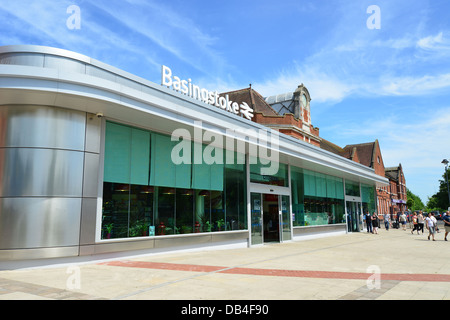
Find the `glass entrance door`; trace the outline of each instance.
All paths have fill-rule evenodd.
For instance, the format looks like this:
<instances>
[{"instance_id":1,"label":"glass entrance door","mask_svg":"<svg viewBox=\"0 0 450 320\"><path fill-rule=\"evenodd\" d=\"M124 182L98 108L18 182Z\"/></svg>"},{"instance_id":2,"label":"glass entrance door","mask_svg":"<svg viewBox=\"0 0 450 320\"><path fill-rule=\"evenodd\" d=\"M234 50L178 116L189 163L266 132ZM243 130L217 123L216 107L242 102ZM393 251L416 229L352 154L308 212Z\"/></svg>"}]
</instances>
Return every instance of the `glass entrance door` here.
<instances>
[{"instance_id":1,"label":"glass entrance door","mask_svg":"<svg viewBox=\"0 0 450 320\"><path fill-rule=\"evenodd\" d=\"M361 203L357 202L349 201L346 202L347 212L347 221L348 231L351 232L358 232L362 230L361 209Z\"/></svg>"},{"instance_id":2,"label":"glass entrance door","mask_svg":"<svg viewBox=\"0 0 450 320\"><path fill-rule=\"evenodd\" d=\"M263 244L262 222L263 224L262 207L262 194L258 193L251 193L250 199L251 203L251 215L250 219L251 223L251 244L254 245Z\"/></svg>"},{"instance_id":3,"label":"glass entrance door","mask_svg":"<svg viewBox=\"0 0 450 320\"><path fill-rule=\"evenodd\" d=\"M283 195L281 197L281 213L282 237L282 241L292 240L291 239L291 222L290 205L290 201L289 196Z\"/></svg>"},{"instance_id":4,"label":"glass entrance door","mask_svg":"<svg viewBox=\"0 0 450 320\"><path fill-rule=\"evenodd\" d=\"M263 226L264 230L263 235L263 242L280 242L280 218L279 197L278 195L268 194L263 194Z\"/></svg>"},{"instance_id":5,"label":"glass entrance door","mask_svg":"<svg viewBox=\"0 0 450 320\"><path fill-rule=\"evenodd\" d=\"M256 245L271 242L279 242L289 240L291 240L291 236L290 205L289 196L272 194L256 193L251 193L251 244Z\"/></svg>"}]
</instances>

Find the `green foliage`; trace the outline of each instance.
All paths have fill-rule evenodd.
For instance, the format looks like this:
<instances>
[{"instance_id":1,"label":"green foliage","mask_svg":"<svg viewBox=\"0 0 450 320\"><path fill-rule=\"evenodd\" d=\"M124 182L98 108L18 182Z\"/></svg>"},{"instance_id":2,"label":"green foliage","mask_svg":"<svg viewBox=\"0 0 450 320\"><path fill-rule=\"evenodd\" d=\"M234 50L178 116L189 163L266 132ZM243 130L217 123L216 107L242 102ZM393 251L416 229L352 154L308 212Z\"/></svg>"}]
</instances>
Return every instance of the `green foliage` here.
<instances>
[{"instance_id":1,"label":"green foliage","mask_svg":"<svg viewBox=\"0 0 450 320\"><path fill-rule=\"evenodd\" d=\"M407 206L410 211L421 210L425 208L425 206L422 201L418 196L414 194L407 188Z\"/></svg>"},{"instance_id":2,"label":"green foliage","mask_svg":"<svg viewBox=\"0 0 450 320\"><path fill-rule=\"evenodd\" d=\"M450 206L449 199L449 198L446 174L444 173L442 176L443 180L439 180L439 191L435 194L432 196L428 198L427 207L429 211L432 211L431 208L441 211L446 211L449 206ZM448 177L450 178L450 169L448 169L447 172Z\"/></svg>"}]
</instances>

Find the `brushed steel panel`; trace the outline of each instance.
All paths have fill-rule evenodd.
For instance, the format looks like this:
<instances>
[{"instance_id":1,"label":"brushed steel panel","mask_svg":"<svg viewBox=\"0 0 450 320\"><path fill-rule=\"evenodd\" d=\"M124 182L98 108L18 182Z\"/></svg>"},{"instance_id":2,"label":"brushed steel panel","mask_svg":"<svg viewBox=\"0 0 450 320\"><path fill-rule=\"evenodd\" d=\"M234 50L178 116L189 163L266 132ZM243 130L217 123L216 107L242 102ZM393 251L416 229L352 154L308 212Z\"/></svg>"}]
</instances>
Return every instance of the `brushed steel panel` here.
<instances>
[{"instance_id":1,"label":"brushed steel panel","mask_svg":"<svg viewBox=\"0 0 450 320\"><path fill-rule=\"evenodd\" d=\"M80 236L80 245L84 245L95 244L95 237L97 218L97 199L83 198L82 203L81 219Z\"/></svg>"},{"instance_id":2,"label":"brushed steel panel","mask_svg":"<svg viewBox=\"0 0 450 320\"><path fill-rule=\"evenodd\" d=\"M87 64L89 65L86 65L86 74L89 75L97 77L114 82L116 82L116 75L113 73L109 71L104 70L95 66L91 65Z\"/></svg>"},{"instance_id":3,"label":"brushed steel panel","mask_svg":"<svg viewBox=\"0 0 450 320\"><path fill-rule=\"evenodd\" d=\"M86 124L85 151L90 152L96 153L100 153L101 134L102 118L90 113L87 114Z\"/></svg>"},{"instance_id":4,"label":"brushed steel panel","mask_svg":"<svg viewBox=\"0 0 450 320\"><path fill-rule=\"evenodd\" d=\"M213 232L211 233L211 237L212 237L211 241L214 242L224 242L240 240L246 240L249 238L249 234L248 230L241 230L243 231L229 232L217 232L219 233Z\"/></svg>"},{"instance_id":5,"label":"brushed steel panel","mask_svg":"<svg viewBox=\"0 0 450 320\"><path fill-rule=\"evenodd\" d=\"M331 232L345 232L346 230L346 225L345 223L343 224L326 225L320 226L309 226L297 227L293 227L293 235L296 236L308 235L319 234L323 233L324 234Z\"/></svg>"},{"instance_id":6,"label":"brushed steel panel","mask_svg":"<svg viewBox=\"0 0 450 320\"><path fill-rule=\"evenodd\" d=\"M81 204L81 198L0 198L0 249L17 249L47 247L70 246L77 246L79 243Z\"/></svg>"},{"instance_id":7,"label":"brushed steel panel","mask_svg":"<svg viewBox=\"0 0 450 320\"><path fill-rule=\"evenodd\" d=\"M36 147L80 150L84 150L85 135L86 127L86 114L82 112L65 110L65 109L44 106L22 105L13 105L11 106L0 106L0 137L0 147Z\"/></svg>"},{"instance_id":8,"label":"brushed steel panel","mask_svg":"<svg viewBox=\"0 0 450 320\"><path fill-rule=\"evenodd\" d=\"M48 54L57 56L61 56L73 59L87 63L91 63L91 58L84 55L63 49L45 46L35 45L8 45L4 46L0 46L0 54L10 53L15 54L26 53L30 53L37 54L35 53L44 54Z\"/></svg>"},{"instance_id":9,"label":"brushed steel panel","mask_svg":"<svg viewBox=\"0 0 450 320\"><path fill-rule=\"evenodd\" d=\"M19 65L39 67L44 67L44 54L39 53L19 52L15 53L6 53L0 54L0 64Z\"/></svg>"},{"instance_id":10,"label":"brushed steel panel","mask_svg":"<svg viewBox=\"0 0 450 320\"><path fill-rule=\"evenodd\" d=\"M198 234L186 236L177 235L179 236L161 237L155 237L155 248L159 248L180 247L189 246L203 244L211 242L211 233L201 233L203 234Z\"/></svg>"},{"instance_id":11,"label":"brushed steel panel","mask_svg":"<svg viewBox=\"0 0 450 320\"><path fill-rule=\"evenodd\" d=\"M147 250L154 249L154 238L147 239L143 240L135 241L124 241L112 242L106 241L101 243L97 243L94 247L94 254L100 254L116 252L134 251L143 250Z\"/></svg>"},{"instance_id":12,"label":"brushed steel panel","mask_svg":"<svg viewBox=\"0 0 450 320\"><path fill-rule=\"evenodd\" d=\"M82 197L82 192L83 168L84 156L83 152L63 150L26 148L0 148L0 197L41 196L61 196Z\"/></svg>"},{"instance_id":13,"label":"brushed steel panel","mask_svg":"<svg viewBox=\"0 0 450 320\"><path fill-rule=\"evenodd\" d=\"M86 64L83 62L77 61L73 59L65 57L58 56L52 55L48 55L46 54L44 58L44 67L47 68L55 68L66 72L70 72L85 73L86 69Z\"/></svg>"},{"instance_id":14,"label":"brushed steel panel","mask_svg":"<svg viewBox=\"0 0 450 320\"><path fill-rule=\"evenodd\" d=\"M67 247L38 248L27 249L0 250L0 261L2 262L2 266L9 265L3 261L25 260L27 261L27 265L31 265L30 264L29 260L38 259L46 259L66 257L73 257L79 255L79 246L69 246ZM11 264L11 268L17 267L17 261ZM39 266L41 264L35 264Z\"/></svg>"},{"instance_id":15,"label":"brushed steel panel","mask_svg":"<svg viewBox=\"0 0 450 320\"><path fill-rule=\"evenodd\" d=\"M99 167L100 155L91 153L85 153L84 167L83 190L83 197L98 197L99 172Z\"/></svg>"}]
</instances>

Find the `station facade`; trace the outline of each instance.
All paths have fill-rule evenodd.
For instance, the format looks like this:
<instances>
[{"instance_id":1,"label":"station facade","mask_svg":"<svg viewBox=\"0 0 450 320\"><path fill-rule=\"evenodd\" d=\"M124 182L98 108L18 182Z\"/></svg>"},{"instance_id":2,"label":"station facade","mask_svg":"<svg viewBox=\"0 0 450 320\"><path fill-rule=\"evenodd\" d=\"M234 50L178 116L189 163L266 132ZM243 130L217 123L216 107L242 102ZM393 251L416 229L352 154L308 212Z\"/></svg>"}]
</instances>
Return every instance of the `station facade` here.
<instances>
[{"instance_id":1,"label":"station facade","mask_svg":"<svg viewBox=\"0 0 450 320\"><path fill-rule=\"evenodd\" d=\"M228 245L237 246L255 246L270 242L293 241L306 236L359 231L361 226L360 214L364 208L376 210L376 189L388 185L389 181L368 167L321 148L317 128L313 127L308 116L310 95L302 86L300 100L306 108L292 110L301 116L301 131L291 127L276 128L254 121L259 117L257 107L230 93L222 94L198 88L196 96L183 92L184 84L195 93L196 86L177 78L165 83L157 84L80 54L60 49L37 46L0 46L0 260L15 260L95 255L120 252L153 252L173 249Z\"/></svg>"}]
</instances>

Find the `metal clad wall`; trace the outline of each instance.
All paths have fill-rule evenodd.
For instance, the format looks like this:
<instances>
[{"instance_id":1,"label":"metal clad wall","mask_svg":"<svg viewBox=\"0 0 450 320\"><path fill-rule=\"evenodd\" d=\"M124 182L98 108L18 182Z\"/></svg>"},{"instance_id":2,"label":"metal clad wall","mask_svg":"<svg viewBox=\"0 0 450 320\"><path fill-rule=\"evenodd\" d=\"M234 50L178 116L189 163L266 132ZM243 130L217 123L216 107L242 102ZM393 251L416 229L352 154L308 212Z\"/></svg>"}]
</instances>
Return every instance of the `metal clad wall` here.
<instances>
[{"instance_id":1,"label":"metal clad wall","mask_svg":"<svg viewBox=\"0 0 450 320\"><path fill-rule=\"evenodd\" d=\"M85 156L86 113L50 107L26 105L0 106L0 249L18 249L47 248L65 246L79 246L79 241Z\"/></svg>"}]
</instances>

